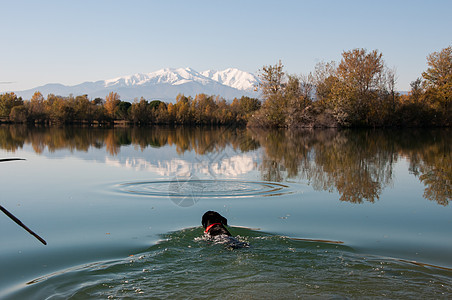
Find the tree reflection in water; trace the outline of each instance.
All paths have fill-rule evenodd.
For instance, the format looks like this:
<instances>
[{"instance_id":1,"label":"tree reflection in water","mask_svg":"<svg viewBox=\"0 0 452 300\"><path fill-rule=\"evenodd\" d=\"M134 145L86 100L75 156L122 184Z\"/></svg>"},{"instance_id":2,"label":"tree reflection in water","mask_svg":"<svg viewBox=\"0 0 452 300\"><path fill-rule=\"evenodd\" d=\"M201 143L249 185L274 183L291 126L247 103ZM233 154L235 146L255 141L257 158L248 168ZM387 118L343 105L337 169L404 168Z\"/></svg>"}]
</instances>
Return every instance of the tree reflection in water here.
<instances>
[{"instance_id":1,"label":"tree reflection in water","mask_svg":"<svg viewBox=\"0 0 452 300\"><path fill-rule=\"evenodd\" d=\"M256 135L265 149L266 157L263 163L263 178L270 180L279 180L284 177L277 172L282 169L277 165L283 165L286 169L287 177L292 178L298 176L309 181L317 190L336 190L341 194L340 200L358 203L365 201L373 202L378 199L383 188L392 182L392 166L397 156L395 152L391 151L390 142L381 134L368 131L343 131L327 130L317 131L307 130L293 132L289 131L267 132L266 135L261 133Z\"/></svg>"},{"instance_id":2,"label":"tree reflection in water","mask_svg":"<svg viewBox=\"0 0 452 300\"><path fill-rule=\"evenodd\" d=\"M263 148L263 156L259 168L263 180L278 182L295 178L306 180L317 190L338 191L340 195L340 200L354 203L371 202L378 200L382 190L393 182L393 168L396 161L403 158L410 162L409 170L425 185L424 198L445 206L450 203L452 192L452 164L451 153L452 137L449 129L364 130L299 130L295 131L234 128L170 128L164 127L142 128L116 128L112 129L68 127L58 128L28 128L24 126L0 126L0 148L11 152L21 148L26 144L30 144L38 155L46 149L51 152L61 149L68 149L72 151L88 151L90 147L105 148L110 155L118 155L122 146L131 145L142 150L151 147L157 148L167 145L176 147L179 156L187 151L193 151L200 155L207 155L221 152L228 146L241 153Z\"/></svg>"}]
</instances>

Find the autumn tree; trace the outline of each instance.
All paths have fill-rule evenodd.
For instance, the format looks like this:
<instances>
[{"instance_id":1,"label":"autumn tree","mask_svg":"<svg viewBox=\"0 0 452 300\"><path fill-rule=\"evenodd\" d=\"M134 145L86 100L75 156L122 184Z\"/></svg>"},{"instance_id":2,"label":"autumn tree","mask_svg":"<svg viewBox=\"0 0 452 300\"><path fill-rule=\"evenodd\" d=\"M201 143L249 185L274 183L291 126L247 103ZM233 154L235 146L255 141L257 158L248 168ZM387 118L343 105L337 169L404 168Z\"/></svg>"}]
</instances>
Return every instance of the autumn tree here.
<instances>
[{"instance_id":1,"label":"autumn tree","mask_svg":"<svg viewBox=\"0 0 452 300\"><path fill-rule=\"evenodd\" d=\"M396 99L399 95L396 90L397 76L396 68L395 67L393 68L387 68L386 71L386 82L392 108L391 110L391 114L394 119L394 117L396 111L397 99Z\"/></svg>"},{"instance_id":2,"label":"autumn tree","mask_svg":"<svg viewBox=\"0 0 452 300\"><path fill-rule=\"evenodd\" d=\"M172 103L169 103L167 106L167 119L168 123L172 124L176 123L176 111L177 107Z\"/></svg>"},{"instance_id":3,"label":"autumn tree","mask_svg":"<svg viewBox=\"0 0 452 300\"><path fill-rule=\"evenodd\" d=\"M337 67L335 61L327 62L320 62L316 64L315 69L313 75L313 81L316 88L315 89L316 102L324 108L326 108L329 104L332 93L333 88L337 83Z\"/></svg>"},{"instance_id":4,"label":"autumn tree","mask_svg":"<svg viewBox=\"0 0 452 300\"><path fill-rule=\"evenodd\" d=\"M320 62L316 64L315 69L312 76L312 80L315 87L315 91L313 96L315 100L313 103L313 108L318 114L317 120L320 124L324 124L324 126L328 126L333 123L337 124L338 119L334 113L335 109L334 93L333 92L334 88L339 82L337 75L337 67L335 61L329 62Z\"/></svg>"},{"instance_id":5,"label":"autumn tree","mask_svg":"<svg viewBox=\"0 0 452 300\"><path fill-rule=\"evenodd\" d=\"M106 97L104 106L108 115L111 119L115 119L116 115L116 111L117 107L119 104L120 100L120 96L115 92L110 92Z\"/></svg>"},{"instance_id":6,"label":"autumn tree","mask_svg":"<svg viewBox=\"0 0 452 300\"><path fill-rule=\"evenodd\" d=\"M92 104L89 99L87 94L84 95L78 96L76 96L73 100L73 104L75 112L75 120L71 120L73 121L78 120L79 122L84 121L86 121L90 124L94 117L93 111Z\"/></svg>"},{"instance_id":7,"label":"autumn tree","mask_svg":"<svg viewBox=\"0 0 452 300\"><path fill-rule=\"evenodd\" d=\"M312 74L304 76L290 75L285 74L281 60L279 63L273 66L264 66L260 72L259 76L261 81L259 87L264 101L260 110L253 114L248 125L252 127L297 127L306 126L306 122L307 113L306 108L312 103L312 96L314 89L314 79Z\"/></svg>"},{"instance_id":8,"label":"autumn tree","mask_svg":"<svg viewBox=\"0 0 452 300\"><path fill-rule=\"evenodd\" d=\"M262 70L259 70L259 77L261 81L258 86L264 100L266 100L271 97L277 94L282 92L284 79L285 74L283 70L283 66L281 60L277 64L273 65L263 66Z\"/></svg>"},{"instance_id":9,"label":"autumn tree","mask_svg":"<svg viewBox=\"0 0 452 300\"><path fill-rule=\"evenodd\" d=\"M409 126L417 126L430 125L431 117L430 118L431 111L424 101L424 92L423 83L421 78L418 78L410 83L411 90L405 95L401 95L399 98L396 114L398 125Z\"/></svg>"},{"instance_id":10,"label":"autumn tree","mask_svg":"<svg viewBox=\"0 0 452 300\"><path fill-rule=\"evenodd\" d=\"M434 52L427 57L428 68L422 75L425 81L426 91L426 98L431 104L433 108L443 115L444 124L450 124L451 118L451 111L452 109L450 104L452 96L452 46L443 49L439 52Z\"/></svg>"},{"instance_id":11,"label":"autumn tree","mask_svg":"<svg viewBox=\"0 0 452 300\"><path fill-rule=\"evenodd\" d=\"M158 102L158 107L157 107L153 109L154 113L154 123L159 124L167 124L172 123L174 119L170 119L169 107L170 106L165 103L157 100ZM152 101L150 105L152 108L151 104L154 102L155 103L157 102Z\"/></svg>"},{"instance_id":12,"label":"autumn tree","mask_svg":"<svg viewBox=\"0 0 452 300\"><path fill-rule=\"evenodd\" d=\"M9 118L11 111L13 107L23 105L23 101L21 97L17 97L16 93L10 92L12 93L8 93L2 94L0 96L0 118Z\"/></svg>"},{"instance_id":13,"label":"autumn tree","mask_svg":"<svg viewBox=\"0 0 452 300\"><path fill-rule=\"evenodd\" d=\"M28 104L28 110L29 118L33 121L43 121L46 117L45 99L42 94L38 91L36 91L33 95Z\"/></svg>"},{"instance_id":14,"label":"autumn tree","mask_svg":"<svg viewBox=\"0 0 452 300\"><path fill-rule=\"evenodd\" d=\"M130 117L133 122L141 125L145 125L149 123L151 121L150 119L149 102L142 97L141 97L140 101L136 100L135 100L130 109Z\"/></svg>"},{"instance_id":15,"label":"autumn tree","mask_svg":"<svg viewBox=\"0 0 452 300\"><path fill-rule=\"evenodd\" d=\"M284 89L284 96L287 107L286 114L286 118L285 122L287 127L296 127L305 126L313 122L311 113L307 109L312 102L312 95L314 87L312 74L304 76L288 75L288 80Z\"/></svg>"},{"instance_id":16,"label":"autumn tree","mask_svg":"<svg viewBox=\"0 0 452 300\"><path fill-rule=\"evenodd\" d=\"M171 112L172 114L174 110L175 116L174 116L176 124L188 124L192 121L192 117L191 113L192 111L191 107L192 101L191 97L187 97L182 94L178 94L176 98L176 103L172 109L171 108Z\"/></svg>"},{"instance_id":17,"label":"autumn tree","mask_svg":"<svg viewBox=\"0 0 452 300\"><path fill-rule=\"evenodd\" d=\"M423 93L422 80L421 78L417 78L417 79L411 82L410 85L411 88L409 94L411 101L415 103L419 103L420 100Z\"/></svg>"},{"instance_id":18,"label":"autumn tree","mask_svg":"<svg viewBox=\"0 0 452 300\"><path fill-rule=\"evenodd\" d=\"M261 107L261 102L256 98L251 98L246 96L242 96L239 100L239 106L241 111L247 115L257 110Z\"/></svg>"},{"instance_id":19,"label":"autumn tree","mask_svg":"<svg viewBox=\"0 0 452 300\"><path fill-rule=\"evenodd\" d=\"M217 107L213 96L209 96L205 94L197 94L194 99L191 108L195 123L200 125L203 124L211 124L215 123L214 112L216 111Z\"/></svg>"},{"instance_id":20,"label":"autumn tree","mask_svg":"<svg viewBox=\"0 0 452 300\"><path fill-rule=\"evenodd\" d=\"M375 110L382 107L384 100L387 100L387 91L385 83L385 68L381 53L376 50L367 53L366 49L354 49L342 53L342 59L336 71L336 76L337 80L333 83L332 92L329 101L336 117L341 124L346 125L381 125L380 114Z\"/></svg>"},{"instance_id":21,"label":"autumn tree","mask_svg":"<svg viewBox=\"0 0 452 300\"><path fill-rule=\"evenodd\" d=\"M439 52L435 52L431 54L427 57L427 63L429 67L426 71L422 73L423 78L425 79L428 87L441 88L450 88L452 77L452 46L443 49Z\"/></svg>"},{"instance_id":22,"label":"autumn tree","mask_svg":"<svg viewBox=\"0 0 452 300\"><path fill-rule=\"evenodd\" d=\"M261 108L261 103L259 99L255 98L251 98L243 95L240 99L234 98L234 99L230 106L230 109L239 124L246 124L255 112Z\"/></svg>"},{"instance_id":23,"label":"autumn tree","mask_svg":"<svg viewBox=\"0 0 452 300\"><path fill-rule=\"evenodd\" d=\"M16 123L25 123L27 120L27 110L24 105L17 105L19 106L15 106L12 108L9 116L10 120Z\"/></svg>"},{"instance_id":24,"label":"autumn tree","mask_svg":"<svg viewBox=\"0 0 452 300\"><path fill-rule=\"evenodd\" d=\"M70 105L68 100L60 96L53 95L52 93L47 96L46 107L46 112L47 110L49 120L54 124L61 124L69 122L74 120L75 112L74 108Z\"/></svg>"},{"instance_id":25,"label":"autumn tree","mask_svg":"<svg viewBox=\"0 0 452 300\"><path fill-rule=\"evenodd\" d=\"M105 101L101 98L98 97L91 101L91 102L93 110L93 119L101 123L107 120L108 119L107 112L104 106Z\"/></svg>"},{"instance_id":26,"label":"autumn tree","mask_svg":"<svg viewBox=\"0 0 452 300\"><path fill-rule=\"evenodd\" d=\"M216 109L215 109L213 118L216 123L219 124L223 125L227 124L231 124L236 120L235 116L232 111L230 105L225 99L218 96L217 96L215 100L216 105Z\"/></svg>"},{"instance_id":27,"label":"autumn tree","mask_svg":"<svg viewBox=\"0 0 452 300\"><path fill-rule=\"evenodd\" d=\"M258 88L261 93L263 100L263 104L261 110L255 114L251 123L254 126L277 127L281 127L285 126L286 108L287 103L284 94L284 85L285 75L281 61L279 63L272 66L264 66L259 72L260 84L259 82Z\"/></svg>"}]
</instances>

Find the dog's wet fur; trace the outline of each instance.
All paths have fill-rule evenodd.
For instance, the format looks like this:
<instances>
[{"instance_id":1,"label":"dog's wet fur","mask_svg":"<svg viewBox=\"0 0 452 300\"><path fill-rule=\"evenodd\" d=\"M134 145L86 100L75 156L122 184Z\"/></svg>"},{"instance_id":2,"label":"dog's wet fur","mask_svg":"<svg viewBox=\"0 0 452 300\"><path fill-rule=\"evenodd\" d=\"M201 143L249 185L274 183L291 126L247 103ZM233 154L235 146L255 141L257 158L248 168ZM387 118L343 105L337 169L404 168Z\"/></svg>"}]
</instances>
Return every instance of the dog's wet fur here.
<instances>
[{"instance_id":1,"label":"dog's wet fur","mask_svg":"<svg viewBox=\"0 0 452 300\"><path fill-rule=\"evenodd\" d=\"M234 237L232 235L225 226L228 226L226 218L221 215L217 212L213 211L207 211L202 218L202 225L205 230L211 225L214 224L205 234L207 236L216 243L225 244L228 248L235 249L240 248L249 247L249 244L241 241Z\"/></svg>"}]
</instances>

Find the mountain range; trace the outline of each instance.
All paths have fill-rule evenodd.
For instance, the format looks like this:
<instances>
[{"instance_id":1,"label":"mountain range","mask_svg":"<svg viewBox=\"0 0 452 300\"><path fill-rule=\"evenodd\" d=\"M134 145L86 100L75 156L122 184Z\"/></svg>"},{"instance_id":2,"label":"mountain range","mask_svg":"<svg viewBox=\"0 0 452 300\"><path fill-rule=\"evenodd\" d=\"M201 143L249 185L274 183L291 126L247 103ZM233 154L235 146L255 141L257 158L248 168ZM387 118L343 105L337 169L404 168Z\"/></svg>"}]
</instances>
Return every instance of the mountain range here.
<instances>
[{"instance_id":1,"label":"mountain range","mask_svg":"<svg viewBox=\"0 0 452 300\"><path fill-rule=\"evenodd\" d=\"M132 75L92 82L85 82L77 85L69 86L61 84L48 84L27 90L14 92L24 99L30 99L36 90L40 92L46 97L49 94L53 94L63 96L88 94L89 98L94 98L98 97L103 98L111 92L117 92L123 101L132 101L137 98L143 97L148 100L160 100L174 102L178 94L182 94L193 97L197 94L219 95L228 100L241 96L258 97L255 87L260 83L259 78L254 74L233 68L229 68L222 71L217 71L209 70L201 72L197 72L191 68L166 68L154 72L143 74L139 73Z\"/></svg>"}]
</instances>

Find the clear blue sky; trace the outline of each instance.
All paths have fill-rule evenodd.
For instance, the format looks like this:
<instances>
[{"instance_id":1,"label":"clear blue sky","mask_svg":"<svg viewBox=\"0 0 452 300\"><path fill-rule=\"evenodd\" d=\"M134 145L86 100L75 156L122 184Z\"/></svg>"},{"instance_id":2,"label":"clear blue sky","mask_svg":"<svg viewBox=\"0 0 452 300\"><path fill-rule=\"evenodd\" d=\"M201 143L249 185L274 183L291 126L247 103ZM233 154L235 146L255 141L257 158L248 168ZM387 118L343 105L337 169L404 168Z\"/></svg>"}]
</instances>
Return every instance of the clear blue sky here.
<instances>
[{"instance_id":1,"label":"clear blue sky","mask_svg":"<svg viewBox=\"0 0 452 300\"><path fill-rule=\"evenodd\" d=\"M319 61L340 61L342 51L356 48L377 49L382 53L387 66L397 68L399 90L408 90L410 82L419 77L426 68L426 55L452 45L452 0L328 1L275 1L230 0L226 1L134 1L81 0L73 1L24 1L0 0L0 92L28 89L48 83L59 83L71 85L138 73L149 73L165 67L191 67L199 71L234 67L251 72L256 72L264 65L274 64L281 58L287 72L293 74L310 73Z\"/></svg>"}]
</instances>

